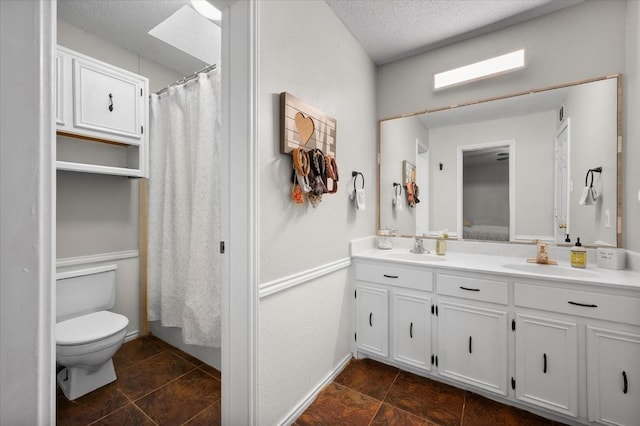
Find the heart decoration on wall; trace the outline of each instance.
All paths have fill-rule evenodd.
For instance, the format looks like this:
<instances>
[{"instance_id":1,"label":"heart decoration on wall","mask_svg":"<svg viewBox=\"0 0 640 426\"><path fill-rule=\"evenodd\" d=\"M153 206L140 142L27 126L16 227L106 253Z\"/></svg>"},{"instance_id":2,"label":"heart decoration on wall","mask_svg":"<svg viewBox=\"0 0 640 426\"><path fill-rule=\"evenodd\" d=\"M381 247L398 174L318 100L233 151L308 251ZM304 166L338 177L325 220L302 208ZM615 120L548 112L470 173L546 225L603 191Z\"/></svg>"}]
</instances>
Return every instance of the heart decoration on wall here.
<instances>
[{"instance_id":1,"label":"heart decoration on wall","mask_svg":"<svg viewBox=\"0 0 640 426\"><path fill-rule=\"evenodd\" d=\"M296 127L300 136L301 143L306 144L309 140L313 134L314 130L314 123L312 118L304 115L299 111L295 116L295 121Z\"/></svg>"}]
</instances>

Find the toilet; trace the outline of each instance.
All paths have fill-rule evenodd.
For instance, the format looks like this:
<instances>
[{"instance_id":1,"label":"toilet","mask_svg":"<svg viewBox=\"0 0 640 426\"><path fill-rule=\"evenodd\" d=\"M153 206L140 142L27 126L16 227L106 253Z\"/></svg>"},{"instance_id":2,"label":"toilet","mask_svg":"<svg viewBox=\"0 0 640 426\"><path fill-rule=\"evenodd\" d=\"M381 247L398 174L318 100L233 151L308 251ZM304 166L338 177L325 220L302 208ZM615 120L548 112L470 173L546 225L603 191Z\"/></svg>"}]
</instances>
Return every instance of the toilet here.
<instances>
[{"instance_id":1,"label":"toilet","mask_svg":"<svg viewBox=\"0 0 640 426\"><path fill-rule=\"evenodd\" d=\"M56 319L55 334L56 340L57 382L67 399L73 400L116 380L112 357L124 341L129 320L125 316L109 311L115 304L116 265L97 267L63 272L56 274Z\"/></svg>"}]
</instances>

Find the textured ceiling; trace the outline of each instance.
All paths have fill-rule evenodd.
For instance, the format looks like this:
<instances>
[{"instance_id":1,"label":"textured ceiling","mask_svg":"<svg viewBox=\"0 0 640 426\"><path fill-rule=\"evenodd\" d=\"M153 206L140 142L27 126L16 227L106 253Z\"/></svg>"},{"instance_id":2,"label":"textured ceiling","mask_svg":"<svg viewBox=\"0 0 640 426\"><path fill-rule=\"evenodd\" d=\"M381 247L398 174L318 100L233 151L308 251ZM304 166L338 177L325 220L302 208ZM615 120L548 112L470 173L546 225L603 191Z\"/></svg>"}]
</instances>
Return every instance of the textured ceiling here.
<instances>
[{"instance_id":1,"label":"textured ceiling","mask_svg":"<svg viewBox=\"0 0 640 426\"><path fill-rule=\"evenodd\" d=\"M369 54L375 63L379 65L466 39L555 11L581 2L583 0L387 0L383 1L361 0L327 0L328 4Z\"/></svg>"},{"instance_id":2,"label":"textured ceiling","mask_svg":"<svg viewBox=\"0 0 640 426\"><path fill-rule=\"evenodd\" d=\"M327 0L327 3L377 64L382 64L469 38L517 23L579 3L584 0ZM187 4L190 0L58 0L58 17L76 27L186 75L193 73L208 64L148 34L150 30ZM198 40L193 31L183 32L187 44L193 44L193 51L197 51ZM209 0L214 4L227 3L231 0Z\"/></svg>"},{"instance_id":3,"label":"textured ceiling","mask_svg":"<svg viewBox=\"0 0 640 426\"><path fill-rule=\"evenodd\" d=\"M176 71L184 75L189 75L196 71L201 69L208 64L148 34L148 32L184 6L190 4L189 0L58 0L58 18L70 24L87 32ZM185 32L184 39L191 39L193 34ZM186 43L199 43L196 38Z\"/></svg>"}]
</instances>

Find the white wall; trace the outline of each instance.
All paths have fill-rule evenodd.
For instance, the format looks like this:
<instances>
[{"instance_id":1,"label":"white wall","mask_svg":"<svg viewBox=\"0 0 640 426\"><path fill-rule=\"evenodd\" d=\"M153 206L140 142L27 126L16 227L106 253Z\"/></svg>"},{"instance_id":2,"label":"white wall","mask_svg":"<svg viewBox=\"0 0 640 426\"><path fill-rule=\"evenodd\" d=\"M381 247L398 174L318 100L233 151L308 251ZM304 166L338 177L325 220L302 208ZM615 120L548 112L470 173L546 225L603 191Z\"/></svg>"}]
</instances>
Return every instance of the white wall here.
<instances>
[{"instance_id":1,"label":"white wall","mask_svg":"<svg viewBox=\"0 0 640 426\"><path fill-rule=\"evenodd\" d=\"M555 113L552 111L483 122L437 128L429 130L430 170L430 231L437 231L446 228L450 231L457 230L457 148L461 146L514 140L515 144L515 158L509 158L514 162L516 187L515 199L516 217L515 229L516 235L543 236L553 235L553 210L554 202L553 197ZM441 162L444 169L438 168ZM546 141L545 145L539 142Z\"/></svg>"},{"instance_id":2,"label":"white wall","mask_svg":"<svg viewBox=\"0 0 640 426\"><path fill-rule=\"evenodd\" d=\"M376 184L375 66L324 1L269 1L260 3L259 157L260 283L265 284L349 257L349 240L373 234L375 228ZM349 320L344 313L351 303L347 296L348 280L343 270L269 296L260 302L260 424L269 425L281 422L348 353ZM337 162L340 173L339 191L332 195L326 194L317 208L294 204L290 199L291 157L279 153L279 95L283 90L337 119ZM350 172L354 170L362 172L365 178L366 210L356 212L348 195L353 186Z\"/></svg>"},{"instance_id":3,"label":"white wall","mask_svg":"<svg viewBox=\"0 0 640 426\"><path fill-rule=\"evenodd\" d=\"M638 32L640 21L639 4L635 1L615 1L591 0L540 18L440 49L380 67L378 75L378 114L380 118L451 104L598 76L619 73L624 73L623 143L624 161L623 174L624 195L623 244L627 249L640 250L640 204L637 200L640 187L640 172L634 160L640 157L640 124L635 118L640 112L640 84L638 80L640 71L640 36ZM469 84L435 93L431 89L432 80L428 77L434 73L523 46L527 48L528 65L525 70L482 82Z\"/></svg>"},{"instance_id":4,"label":"white wall","mask_svg":"<svg viewBox=\"0 0 640 426\"><path fill-rule=\"evenodd\" d=\"M57 259L65 259L98 254L119 252L139 249L139 205L138 180L124 177L60 171L57 175ZM178 73L81 30L63 21L58 19L58 44L97 59L149 78L149 91L156 91L183 77ZM115 311L126 316L129 320L128 333L140 330L140 289L138 259L116 261L118 268Z\"/></svg>"},{"instance_id":5,"label":"white wall","mask_svg":"<svg viewBox=\"0 0 640 426\"><path fill-rule=\"evenodd\" d=\"M616 245L617 173L616 174L617 158L612 153L610 144L602 141L616 141L617 129L617 121L610 119L617 107L617 81L612 79L589 84L588 89L582 85L572 87L565 99L566 116L570 118L570 175L572 190L569 197L570 205L569 231L573 239L580 237L582 242ZM602 173L593 175L600 195L595 205L579 206L579 200L584 186L585 176L588 169L602 167ZM610 211L610 227L606 227L605 211Z\"/></svg>"},{"instance_id":6,"label":"white wall","mask_svg":"<svg viewBox=\"0 0 640 426\"><path fill-rule=\"evenodd\" d=\"M637 161L640 157L640 120L637 119L640 115L640 3L635 1L629 1L627 5L626 24L626 67L624 79L624 99L623 118L624 122L623 133L623 153L624 157L623 168L624 172L623 179L624 196L623 207L624 214L623 221L623 244L626 248L636 251L640 251L640 168Z\"/></svg>"},{"instance_id":7,"label":"white wall","mask_svg":"<svg viewBox=\"0 0 640 426\"><path fill-rule=\"evenodd\" d=\"M463 169L463 217L474 225L509 226L509 161L492 161L479 164L465 165Z\"/></svg>"},{"instance_id":8,"label":"white wall","mask_svg":"<svg viewBox=\"0 0 640 426\"><path fill-rule=\"evenodd\" d=\"M54 138L53 83L55 28L55 2L16 1L0 2L0 121L0 371L0 425L50 425L55 423L55 404L54 363L55 356L53 286L55 247L55 231L53 225L55 214L53 203L55 198L53 160L55 149L50 142Z\"/></svg>"},{"instance_id":9,"label":"white wall","mask_svg":"<svg viewBox=\"0 0 640 426\"><path fill-rule=\"evenodd\" d=\"M415 234L417 210L408 206L406 195L406 187L403 187L403 210L399 211L393 208L392 201L395 189L393 183L403 184L403 161L405 160L418 167L416 139L420 139L426 145L428 135L426 127L417 115L408 117L380 122L380 139L386 142L380 145L381 158L380 175L380 226L393 228L401 234ZM427 205L427 199L420 196L420 200ZM418 169L416 178L420 178Z\"/></svg>"}]
</instances>

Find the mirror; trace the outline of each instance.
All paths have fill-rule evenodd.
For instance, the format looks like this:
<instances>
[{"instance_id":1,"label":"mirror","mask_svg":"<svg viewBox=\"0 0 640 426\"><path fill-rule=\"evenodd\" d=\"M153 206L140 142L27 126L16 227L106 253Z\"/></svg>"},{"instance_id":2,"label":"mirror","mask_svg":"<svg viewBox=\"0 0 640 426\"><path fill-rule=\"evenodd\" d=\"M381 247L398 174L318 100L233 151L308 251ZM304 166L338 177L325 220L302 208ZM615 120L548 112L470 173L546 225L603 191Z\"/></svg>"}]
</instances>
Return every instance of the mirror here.
<instances>
[{"instance_id":1,"label":"mirror","mask_svg":"<svg viewBox=\"0 0 640 426\"><path fill-rule=\"evenodd\" d=\"M537 240L574 244L578 236L584 245L621 247L621 179L619 167L622 161L621 146L621 77L613 75L419 112L409 115L384 119L379 122L379 182L378 228L394 229L398 235L436 235L446 229L450 238L477 240L531 242ZM405 184L407 164L413 166L411 189ZM413 191L418 201L411 204L407 201ZM590 193L585 204L583 193Z\"/></svg>"}]
</instances>

